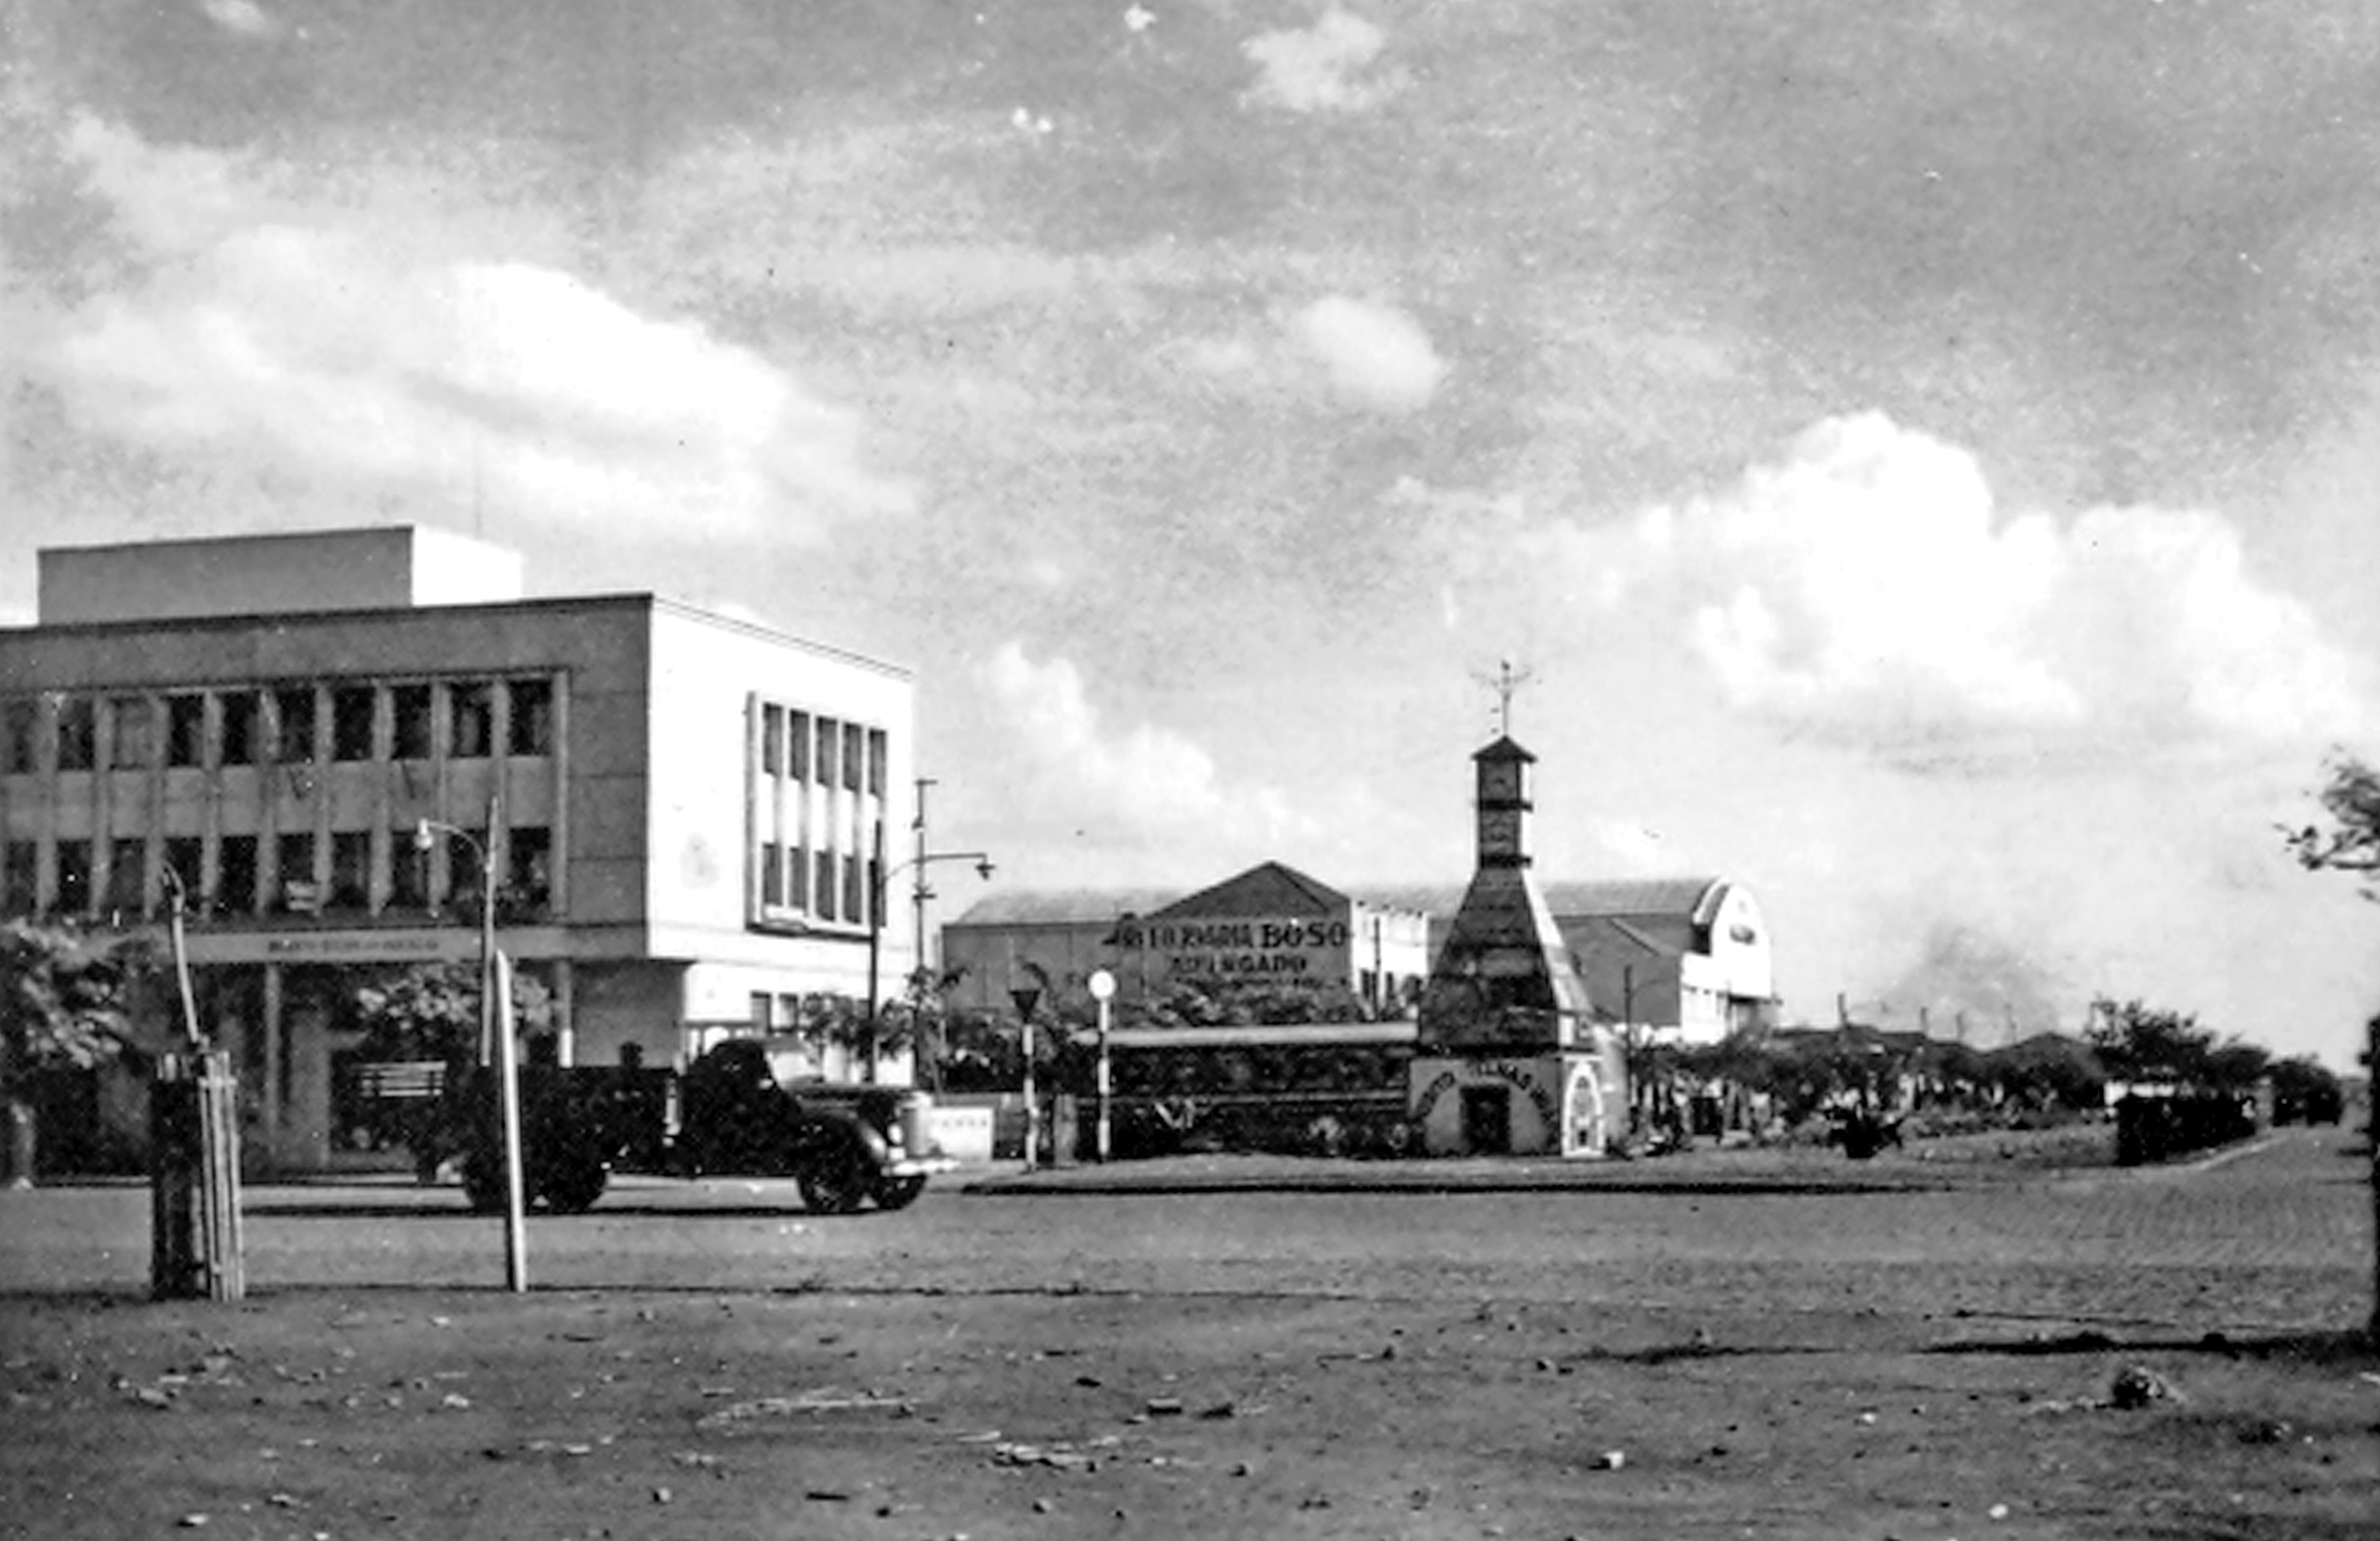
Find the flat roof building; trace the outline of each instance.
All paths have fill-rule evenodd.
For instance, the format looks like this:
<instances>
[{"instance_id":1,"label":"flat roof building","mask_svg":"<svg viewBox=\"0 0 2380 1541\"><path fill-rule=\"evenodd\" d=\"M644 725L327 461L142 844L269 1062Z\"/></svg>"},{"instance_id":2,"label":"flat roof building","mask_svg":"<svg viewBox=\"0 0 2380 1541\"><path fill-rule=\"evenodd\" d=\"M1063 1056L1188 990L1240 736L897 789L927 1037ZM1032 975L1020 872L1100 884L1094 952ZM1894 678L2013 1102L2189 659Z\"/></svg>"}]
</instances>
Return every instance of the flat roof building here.
<instances>
[{"instance_id":1,"label":"flat roof building","mask_svg":"<svg viewBox=\"0 0 2380 1541\"><path fill-rule=\"evenodd\" d=\"M158 922L176 880L188 896L189 947L206 1024L235 1055L252 1112L249 1142L284 1171L322 1167L340 1143L333 1064L360 1039L349 1009L358 967L476 957L483 875L492 875L499 944L553 993L559 1027L549 1050L565 1062L674 1062L721 1030L788 1026L809 996L865 997L873 943L882 978L904 978L917 955L908 916L878 911L883 832L910 819L915 691L907 670L645 593L524 600L518 557L441 531L401 528L42 552L37 624L0 631L0 913L131 927Z\"/></svg>"}]
</instances>

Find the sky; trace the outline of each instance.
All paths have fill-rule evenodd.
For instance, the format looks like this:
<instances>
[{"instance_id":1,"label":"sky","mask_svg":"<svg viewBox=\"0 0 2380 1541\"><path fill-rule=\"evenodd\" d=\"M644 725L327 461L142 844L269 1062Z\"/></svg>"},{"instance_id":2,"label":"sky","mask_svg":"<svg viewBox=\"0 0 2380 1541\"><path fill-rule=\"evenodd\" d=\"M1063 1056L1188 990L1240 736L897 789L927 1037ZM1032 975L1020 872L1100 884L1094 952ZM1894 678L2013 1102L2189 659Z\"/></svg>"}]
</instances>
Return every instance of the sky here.
<instances>
[{"instance_id":1,"label":"sky","mask_svg":"<svg viewBox=\"0 0 2380 1541\"><path fill-rule=\"evenodd\" d=\"M535 594L652 589L912 667L933 846L992 852L1003 887L1203 886L1274 859L1342 888L1462 882L1471 868L1470 755L1500 730L1499 669L1514 670L1510 732L1537 756L1537 872L1549 881L1707 873L1744 883L1767 915L1787 1021L1967 1022L1973 1040L2081 1025L2097 995L2193 1013L2213 1030L2347 1067L2380 1000L2380 915L2346 879L2295 868L2276 828L2308 821L2326 754L2379 750L2380 14L2362 0L1809 0L1805 3L928 0L6 0L0 20L0 622L31 621L37 546L399 522L438 524L523 551ZM956 866L935 874L945 917L978 893Z\"/></svg>"}]
</instances>

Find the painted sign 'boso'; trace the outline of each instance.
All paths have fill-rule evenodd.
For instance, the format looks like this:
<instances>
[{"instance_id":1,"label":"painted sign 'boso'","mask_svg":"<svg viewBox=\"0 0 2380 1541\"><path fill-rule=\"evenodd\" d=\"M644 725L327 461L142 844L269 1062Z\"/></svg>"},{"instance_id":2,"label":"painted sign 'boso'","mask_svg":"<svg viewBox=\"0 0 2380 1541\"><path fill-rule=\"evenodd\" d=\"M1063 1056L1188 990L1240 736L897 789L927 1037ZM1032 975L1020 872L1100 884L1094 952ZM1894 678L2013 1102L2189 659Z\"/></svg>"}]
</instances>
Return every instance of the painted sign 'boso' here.
<instances>
[{"instance_id":1,"label":"painted sign 'boso'","mask_svg":"<svg viewBox=\"0 0 2380 1541\"><path fill-rule=\"evenodd\" d=\"M1115 938L1122 948L1148 953L1168 977L1213 979L1236 978L1327 979L1343 976L1352 928L1344 918L1236 918L1170 920L1126 925Z\"/></svg>"}]
</instances>

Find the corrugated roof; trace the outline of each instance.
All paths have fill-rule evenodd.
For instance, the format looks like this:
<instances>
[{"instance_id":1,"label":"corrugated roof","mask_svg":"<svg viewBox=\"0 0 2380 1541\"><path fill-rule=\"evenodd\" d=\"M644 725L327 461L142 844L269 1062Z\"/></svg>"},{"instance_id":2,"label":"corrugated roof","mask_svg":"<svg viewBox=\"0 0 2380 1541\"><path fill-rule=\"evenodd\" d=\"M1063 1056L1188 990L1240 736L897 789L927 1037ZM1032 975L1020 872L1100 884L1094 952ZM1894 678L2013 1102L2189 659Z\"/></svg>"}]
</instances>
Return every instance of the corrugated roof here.
<instances>
[{"instance_id":1,"label":"corrugated roof","mask_svg":"<svg viewBox=\"0 0 2380 1541\"><path fill-rule=\"evenodd\" d=\"M986 895L949 924L956 926L1086 923L1130 915L1146 917L1161 910L1226 891L1263 874L1277 895L1294 892L1307 904L1347 903L1344 893L1279 863L1268 863L1186 898L1179 889L1087 889L1002 892ZM1637 916L1694 916L1728 880L1714 877L1693 877L1543 883L1537 886L1556 921ZM1355 897L1377 907L1422 911L1443 922L1459 911L1466 885L1366 886Z\"/></svg>"},{"instance_id":2,"label":"corrugated roof","mask_svg":"<svg viewBox=\"0 0 2380 1541\"><path fill-rule=\"evenodd\" d=\"M1679 916L1707 919L1701 912L1713 892L1727 881L1715 876L1583 881L1544 881L1538 885L1549 911L1559 919L1623 916ZM1437 916L1450 916L1459 907L1465 889L1456 885L1372 888L1363 895L1368 902L1393 907L1421 910Z\"/></svg>"},{"instance_id":3,"label":"corrugated roof","mask_svg":"<svg viewBox=\"0 0 2380 1541\"><path fill-rule=\"evenodd\" d=\"M1114 889L1008 892L983 896L947 926L1057 925L1114 920L1127 915L1146 916L1178 898L1179 890Z\"/></svg>"},{"instance_id":4,"label":"corrugated roof","mask_svg":"<svg viewBox=\"0 0 2380 1541\"><path fill-rule=\"evenodd\" d=\"M1315 915L1343 911L1349 903L1347 896L1305 874L1278 862L1269 862L1168 904L1164 913L1188 916L1229 916Z\"/></svg>"}]
</instances>

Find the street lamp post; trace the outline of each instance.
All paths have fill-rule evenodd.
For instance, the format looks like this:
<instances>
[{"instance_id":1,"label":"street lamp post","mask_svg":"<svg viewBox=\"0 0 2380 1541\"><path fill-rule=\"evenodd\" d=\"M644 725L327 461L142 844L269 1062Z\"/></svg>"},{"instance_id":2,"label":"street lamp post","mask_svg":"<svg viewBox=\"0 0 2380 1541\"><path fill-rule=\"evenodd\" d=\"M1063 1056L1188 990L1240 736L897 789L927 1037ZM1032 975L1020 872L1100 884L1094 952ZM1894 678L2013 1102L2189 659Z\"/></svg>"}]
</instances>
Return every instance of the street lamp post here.
<instances>
[{"instance_id":1,"label":"street lamp post","mask_svg":"<svg viewBox=\"0 0 2380 1541\"><path fill-rule=\"evenodd\" d=\"M1092 971L1087 985L1096 1002L1098 1033L1096 1152L1098 1161L1104 1165L1110 1160L1111 1149L1111 1001L1116 991L1116 980L1111 972L1103 968Z\"/></svg>"},{"instance_id":2,"label":"street lamp post","mask_svg":"<svg viewBox=\"0 0 2380 1541\"><path fill-rule=\"evenodd\" d=\"M881 864L882 829L880 823L876 832L876 877L870 887L868 977L868 1081L878 1079L878 1034L880 952L885 900L892 879L903 871L915 871L913 901L917 920L917 965L921 971L925 965L923 918L925 902L932 896L923 879L929 866L948 861L973 862L980 878L989 881L996 868L984 851L926 852L921 834L919 853L888 868ZM924 987L921 981L917 991L917 1005L922 1009Z\"/></svg>"},{"instance_id":3,"label":"street lamp post","mask_svg":"<svg viewBox=\"0 0 2380 1541\"><path fill-rule=\"evenodd\" d=\"M499 810L498 799L491 797L484 840L457 826L424 818L417 821L414 838L416 850L427 854L434 844L434 831L464 840L476 853L480 868L480 1053L484 1062L492 1050L498 1075L498 1111L502 1133L504 1187L504 1236L507 1288L515 1293L527 1292L524 1184L519 1082L511 1011L499 1008L494 926L495 888L494 837Z\"/></svg>"}]
</instances>

